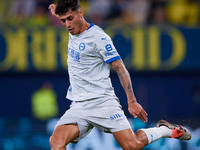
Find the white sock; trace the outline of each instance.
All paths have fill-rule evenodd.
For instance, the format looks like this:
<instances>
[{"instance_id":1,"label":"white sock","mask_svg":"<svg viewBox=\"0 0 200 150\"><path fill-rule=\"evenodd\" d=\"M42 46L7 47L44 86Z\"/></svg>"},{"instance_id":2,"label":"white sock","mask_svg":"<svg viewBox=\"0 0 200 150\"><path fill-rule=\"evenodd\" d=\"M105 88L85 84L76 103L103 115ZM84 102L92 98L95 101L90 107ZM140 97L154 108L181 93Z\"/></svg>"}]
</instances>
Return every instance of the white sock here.
<instances>
[{"instance_id":1,"label":"white sock","mask_svg":"<svg viewBox=\"0 0 200 150\"><path fill-rule=\"evenodd\" d=\"M162 136L163 138L167 137L171 137L172 134L172 130L170 129L165 126L162 126L158 128L162 131Z\"/></svg>"},{"instance_id":2,"label":"white sock","mask_svg":"<svg viewBox=\"0 0 200 150\"><path fill-rule=\"evenodd\" d=\"M148 138L148 144L149 144L161 138L168 137L170 137L172 134L172 130L164 126L159 127L157 129L157 127L145 129L139 129L145 132Z\"/></svg>"}]
</instances>

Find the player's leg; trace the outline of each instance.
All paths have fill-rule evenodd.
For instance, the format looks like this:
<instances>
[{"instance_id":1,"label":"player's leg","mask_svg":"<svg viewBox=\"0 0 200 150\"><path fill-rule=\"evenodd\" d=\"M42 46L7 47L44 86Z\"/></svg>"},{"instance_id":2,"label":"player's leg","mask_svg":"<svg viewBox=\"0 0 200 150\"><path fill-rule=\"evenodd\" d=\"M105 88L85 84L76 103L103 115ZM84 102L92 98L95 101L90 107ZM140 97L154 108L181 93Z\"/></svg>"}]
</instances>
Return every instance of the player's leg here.
<instances>
[{"instance_id":1,"label":"player's leg","mask_svg":"<svg viewBox=\"0 0 200 150\"><path fill-rule=\"evenodd\" d=\"M142 129L138 130L135 134L130 130L132 129L123 130L118 132L114 132L113 134L115 138L121 147L125 150L139 150L143 148L145 146L159 139L160 138L164 138L166 137L171 138L175 138L183 140L189 140L191 139L191 135L189 131L184 127L180 125L172 124L166 121L162 120L158 122L157 127L152 128Z\"/></svg>"},{"instance_id":2,"label":"player's leg","mask_svg":"<svg viewBox=\"0 0 200 150\"><path fill-rule=\"evenodd\" d=\"M50 138L50 142L51 150L66 150L66 145L68 144L72 141L79 136L79 129L77 124L70 124L66 125L61 125L56 127L51 137Z\"/></svg>"},{"instance_id":3,"label":"player's leg","mask_svg":"<svg viewBox=\"0 0 200 150\"><path fill-rule=\"evenodd\" d=\"M118 132L114 132L113 134L115 138L119 144L122 148L124 150L140 150L143 148L147 145L159 139L159 138L166 137L170 137L172 134L172 130L164 126L160 127L158 127L145 129L141 129L139 130L134 134L131 129L123 130Z\"/></svg>"},{"instance_id":4,"label":"player's leg","mask_svg":"<svg viewBox=\"0 0 200 150\"><path fill-rule=\"evenodd\" d=\"M141 130L138 131L134 134L131 129L126 129L126 130L115 132L113 134L116 140L123 150L140 150L145 146L148 144L148 139L145 133Z\"/></svg>"},{"instance_id":5,"label":"player's leg","mask_svg":"<svg viewBox=\"0 0 200 150\"><path fill-rule=\"evenodd\" d=\"M191 134L188 129L187 129L184 127L183 126L170 123L164 120L160 120L157 124L157 127L153 128L144 129L140 129L145 132L148 138L148 142L149 144L155 141L160 138L174 138L182 140L190 140L191 138Z\"/></svg>"},{"instance_id":6,"label":"player's leg","mask_svg":"<svg viewBox=\"0 0 200 150\"><path fill-rule=\"evenodd\" d=\"M89 124L85 119L83 119L85 116L85 110L82 103L72 103L70 107L60 119L57 123L54 131L50 139L51 150L66 150L66 145L71 142L74 143L76 143L83 138L88 135L91 130L93 129L93 125Z\"/></svg>"}]
</instances>

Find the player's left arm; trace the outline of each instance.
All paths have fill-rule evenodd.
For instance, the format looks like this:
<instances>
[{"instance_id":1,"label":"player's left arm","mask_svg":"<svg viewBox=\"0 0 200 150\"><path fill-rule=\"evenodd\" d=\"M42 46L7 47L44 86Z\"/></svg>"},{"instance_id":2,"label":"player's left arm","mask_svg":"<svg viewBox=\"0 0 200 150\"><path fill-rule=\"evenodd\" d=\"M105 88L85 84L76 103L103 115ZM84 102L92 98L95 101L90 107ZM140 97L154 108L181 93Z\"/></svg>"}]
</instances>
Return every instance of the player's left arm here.
<instances>
[{"instance_id":1,"label":"player's left arm","mask_svg":"<svg viewBox=\"0 0 200 150\"><path fill-rule=\"evenodd\" d=\"M137 101L133 91L131 80L129 73L126 68L122 60L120 59L118 59L110 63L110 65L117 73L121 84L126 94L128 102L128 109L129 111L134 117L135 118L139 117L143 122L147 122L147 114L146 112L138 102L137 104Z\"/></svg>"}]
</instances>

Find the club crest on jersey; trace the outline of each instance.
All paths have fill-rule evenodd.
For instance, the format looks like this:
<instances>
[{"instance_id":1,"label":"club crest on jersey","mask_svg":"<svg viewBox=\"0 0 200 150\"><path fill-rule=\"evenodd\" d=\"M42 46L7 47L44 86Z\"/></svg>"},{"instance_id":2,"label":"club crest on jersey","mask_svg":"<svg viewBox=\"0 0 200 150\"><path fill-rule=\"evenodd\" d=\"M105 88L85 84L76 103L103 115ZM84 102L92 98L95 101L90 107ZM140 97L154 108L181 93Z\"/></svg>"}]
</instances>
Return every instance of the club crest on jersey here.
<instances>
[{"instance_id":1,"label":"club crest on jersey","mask_svg":"<svg viewBox=\"0 0 200 150\"><path fill-rule=\"evenodd\" d=\"M80 43L79 48L80 51L83 51L85 48L85 44L84 43Z\"/></svg>"}]
</instances>

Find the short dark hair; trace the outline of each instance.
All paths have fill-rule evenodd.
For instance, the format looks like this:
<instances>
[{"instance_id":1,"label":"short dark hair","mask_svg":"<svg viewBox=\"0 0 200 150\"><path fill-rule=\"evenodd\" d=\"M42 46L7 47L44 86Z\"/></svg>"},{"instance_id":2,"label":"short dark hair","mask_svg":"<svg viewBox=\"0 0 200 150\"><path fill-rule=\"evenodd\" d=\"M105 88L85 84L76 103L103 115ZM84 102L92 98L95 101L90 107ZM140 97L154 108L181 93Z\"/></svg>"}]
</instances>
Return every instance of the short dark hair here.
<instances>
[{"instance_id":1,"label":"short dark hair","mask_svg":"<svg viewBox=\"0 0 200 150\"><path fill-rule=\"evenodd\" d=\"M55 14L60 15L64 15L70 8L72 11L76 11L80 8L81 8L79 0L58 0L56 5Z\"/></svg>"}]
</instances>

